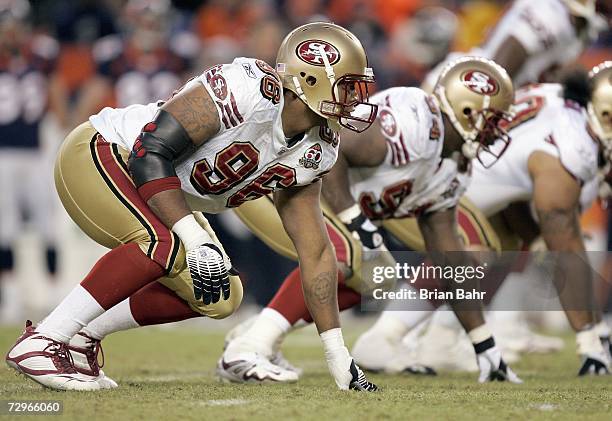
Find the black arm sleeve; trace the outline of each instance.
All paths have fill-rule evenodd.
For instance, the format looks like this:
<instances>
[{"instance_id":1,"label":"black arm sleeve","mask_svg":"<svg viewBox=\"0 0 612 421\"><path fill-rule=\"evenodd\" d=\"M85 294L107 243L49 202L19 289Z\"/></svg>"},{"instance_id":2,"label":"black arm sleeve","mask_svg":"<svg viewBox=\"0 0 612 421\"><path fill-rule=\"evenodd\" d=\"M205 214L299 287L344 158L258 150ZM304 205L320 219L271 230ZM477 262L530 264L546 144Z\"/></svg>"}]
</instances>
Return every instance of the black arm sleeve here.
<instances>
[{"instance_id":1,"label":"black arm sleeve","mask_svg":"<svg viewBox=\"0 0 612 421\"><path fill-rule=\"evenodd\" d=\"M163 110L159 110L153 121L146 124L143 128L135 143L128 160L128 168L137 188L153 180L176 176L174 161L187 152L193 150L195 146L183 126L169 113Z\"/></svg>"}]
</instances>

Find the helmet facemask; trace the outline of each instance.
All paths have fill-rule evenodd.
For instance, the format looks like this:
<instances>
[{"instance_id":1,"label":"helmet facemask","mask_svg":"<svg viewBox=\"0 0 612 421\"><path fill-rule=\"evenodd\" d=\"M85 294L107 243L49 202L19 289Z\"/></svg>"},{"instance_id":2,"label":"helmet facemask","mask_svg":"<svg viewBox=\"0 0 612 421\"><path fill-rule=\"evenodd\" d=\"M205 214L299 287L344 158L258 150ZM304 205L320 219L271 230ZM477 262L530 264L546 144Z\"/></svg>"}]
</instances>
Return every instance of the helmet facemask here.
<instances>
[{"instance_id":1,"label":"helmet facemask","mask_svg":"<svg viewBox=\"0 0 612 421\"><path fill-rule=\"evenodd\" d=\"M336 119L339 125L353 131L360 133L369 128L376 118L378 106L368 102L369 94L368 85L375 82L373 75L360 75L348 74L336 79L332 87L332 101L324 100L319 102L319 110L321 114L327 117Z\"/></svg>"},{"instance_id":2,"label":"helmet facemask","mask_svg":"<svg viewBox=\"0 0 612 421\"><path fill-rule=\"evenodd\" d=\"M490 168L505 152L512 139L505 128L512 119L511 113L489 107L490 101L490 96L484 96L482 109L474 110L466 106L462 111L468 127L466 127L460 122L448 100L443 86L437 86L436 91L437 96L441 101L442 109L455 129L460 135L464 141L461 152L468 160L477 159L486 168Z\"/></svg>"},{"instance_id":3,"label":"helmet facemask","mask_svg":"<svg viewBox=\"0 0 612 421\"><path fill-rule=\"evenodd\" d=\"M505 128L512 119L511 113L489 108L474 112L469 116L476 133L476 138L471 142L476 145L476 157L484 168L490 168L504 154L510 143L511 137Z\"/></svg>"}]
</instances>

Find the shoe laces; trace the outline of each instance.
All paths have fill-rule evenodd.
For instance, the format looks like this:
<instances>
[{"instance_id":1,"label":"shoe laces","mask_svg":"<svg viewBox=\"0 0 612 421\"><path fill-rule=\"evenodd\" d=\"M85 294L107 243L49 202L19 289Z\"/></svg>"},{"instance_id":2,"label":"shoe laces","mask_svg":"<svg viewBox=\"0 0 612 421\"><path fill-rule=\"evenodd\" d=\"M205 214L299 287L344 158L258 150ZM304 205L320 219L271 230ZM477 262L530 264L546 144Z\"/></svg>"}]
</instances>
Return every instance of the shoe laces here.
<instances>
[{"instance_id":1,"label":"shoe laces","mask_svg":"<svg viewBox=\"0 0 612 421\"><path fill-rule=\"evenodd\" d=\"M44 349L43 351L48 351L52 354L52 358L55 364L65 372L68 373L75 373L77 372L74 366L73 358L70 352L67 344L60 342L47 338L50 342Z\"/></svg>"},{"instance_id":2,"label":"shoe laces","mask_svg":"<svg viewBox=\"0 0 612 421\"><path fill-rule=\"evenodd\" d=\"M98 369L104 367L105 361L104 352L101 343L101 341L84 334L80 334L86 338L86 350L87 348L86 356L89 363ZM101 355L101 362L99 362L98 356Z\"/></svg>"}]
</instances>

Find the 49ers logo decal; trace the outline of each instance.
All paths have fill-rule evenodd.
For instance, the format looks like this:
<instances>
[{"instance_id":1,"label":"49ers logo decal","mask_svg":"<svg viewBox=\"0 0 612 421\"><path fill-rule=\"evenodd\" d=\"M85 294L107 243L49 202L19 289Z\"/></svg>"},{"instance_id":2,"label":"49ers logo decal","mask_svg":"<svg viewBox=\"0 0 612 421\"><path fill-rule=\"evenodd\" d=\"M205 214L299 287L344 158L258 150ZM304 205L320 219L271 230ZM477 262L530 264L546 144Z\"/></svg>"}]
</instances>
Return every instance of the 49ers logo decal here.
<instances>
[{"instance_id":1,"label":"49ers logo decal","mask_svg":"<svg viewBox=\"0 0 612 421\"><path fill-rule=\"evenodd\" d=\"M473 70L464 73L461 77L462 81L467 88L476 93L482 95L494 95L499 92L499 86L496 80L492 77L486 73L478 70Z\"/></svg>"},{"instance_id":2,"label":"49ers logo decal","mask_svg":"<svg viewBox=\"0 0 612 421\"><path fill-rule=\"evenodd\" d=\"M392 138L397 134L397 125L394 117L388 110L384 109L379 112L378 117L380 121L381 128L385 135Z\"/></svg>"},{"instance_id":3,"label":"49ers logo decal","mask_svg":"<svg viewBox=\"0 0 612 421\"><path fill-rule=\"evenodd\" d=\"M317 66L324 66L325 64L322 53L323 51L330 65L336 64L340 59L340 54L337 48L327 42L320 40L307 40L299 44L296 49L297 56L303 61L309 64Z\"/></svg>"},{"instance_id":4,"label":"49ers logo decal","mask_svg":"<svg viewBox=\"0 0 612 421\"><path fill-rule=\"evenodd\" d=\"M322 159L322 150L321 145L317 143L311 147L305 152L303 157L299 159L299 164L303 166L308 169L312 169L317 170Z\"/></svg>"}]
</instances>

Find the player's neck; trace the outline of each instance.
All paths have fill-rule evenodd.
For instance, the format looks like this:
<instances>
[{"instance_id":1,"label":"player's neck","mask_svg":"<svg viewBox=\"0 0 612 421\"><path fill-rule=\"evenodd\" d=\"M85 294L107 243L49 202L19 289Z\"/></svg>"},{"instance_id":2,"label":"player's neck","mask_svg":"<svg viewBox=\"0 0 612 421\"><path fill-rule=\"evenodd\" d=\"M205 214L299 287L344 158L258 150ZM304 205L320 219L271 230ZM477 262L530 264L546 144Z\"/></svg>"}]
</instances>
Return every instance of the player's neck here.
<instances>
[{"instance_id":1,"label":"player's neck","mask_svg":"<svg viewBox=\"0 0 612 421\"><path fill-rule=\"evenodd\" d=\"M321 118L309 109L307 105L298 98L290 91L285 92L283 111L281 113L281 117L284 135L287 139L292 138L312 128L321 124Z\"/></svg>"}]
</instances>

